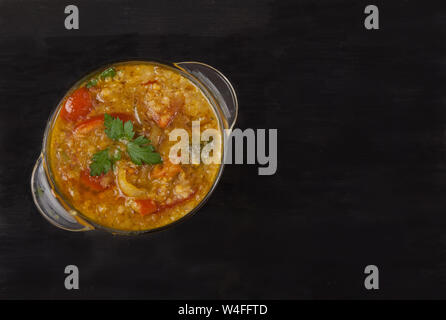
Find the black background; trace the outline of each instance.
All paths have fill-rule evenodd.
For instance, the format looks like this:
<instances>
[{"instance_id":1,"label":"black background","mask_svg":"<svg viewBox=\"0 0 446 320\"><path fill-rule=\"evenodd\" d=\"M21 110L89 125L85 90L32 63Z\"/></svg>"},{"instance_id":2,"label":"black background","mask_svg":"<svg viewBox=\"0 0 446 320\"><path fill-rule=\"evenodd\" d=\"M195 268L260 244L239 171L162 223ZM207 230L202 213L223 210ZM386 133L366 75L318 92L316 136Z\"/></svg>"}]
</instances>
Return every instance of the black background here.
<instances>
[{"instance_id":1,"label":"black background","mask_svg":"<svg viewBox=\"0 0 446 320\"><path fill-rule=\"evenodd\" d=\"M165 1L22 1L2 0L0 8L0 298L149 298L153 299L216 298L284 299L299 298L446 298L446 96L443 89L446 78L446 5L424 1L373 1L380 8L380 30L367 31L364 27L364 8L370 1L327 0L323 1ZM60 97L82 75L104 63L130 57L150 57L170 61L195 60L205 62L221 70L233 83L238 93L240 108L237 128L278 128L278 171L274 176L258 176L255 165L228 165L217 189L200 213L175 227L158 233L135 237L114 236L100 231L72 233L56 229L40 216L32 201L29 185L31 170L39 154L46 120ZM380 268L380 291L364 290L364 267L373 263ZM75 3L80 8L80 30L64 30L64 6ZM80 291L64 289L64 267L73 263L80 268Z\"/></svg>"}]
</instances>

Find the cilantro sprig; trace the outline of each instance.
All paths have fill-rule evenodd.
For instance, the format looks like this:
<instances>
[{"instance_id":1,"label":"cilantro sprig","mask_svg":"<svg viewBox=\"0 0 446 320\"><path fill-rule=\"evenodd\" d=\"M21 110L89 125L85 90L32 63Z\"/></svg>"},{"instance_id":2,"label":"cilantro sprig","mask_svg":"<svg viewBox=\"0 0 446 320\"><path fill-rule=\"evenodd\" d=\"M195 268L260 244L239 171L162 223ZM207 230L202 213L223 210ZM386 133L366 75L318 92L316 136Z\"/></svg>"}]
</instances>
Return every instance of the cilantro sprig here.
<instances>
[{"instance_id":1,"label":"cilantro sprig","mask_svg":"<svg viewBox=\"0 0 446 320\"><path fill-rule=\"evenodd\" d=\"M86 87L89 88L90 88L97 85L98 81L98 80L94 78L92 79L91 80L87 82Z\"/></svg>"},{"instance_id":2,"label":"cilantro sprig","mask_svg":"<svg viewBox=\"0 0 446 320\"><path fill-rule=\"evenodd\" d=\"M105 114L104 117L105 133L110 139L115 140L124 139L129 141L133 139L135 133L133 130L133 125L131 121L126 121L125 123L120 119L118 117L114 118L109 114Z\"/></svg>"},{"instance_id":3,"label":"cilantro sprig","mask_svg":"<svg viewBox=\"0 0 446 320\"><path fill-rule=\"evenodd\" d=\"M135 139L133 139L135 135L132 122L128 121L124 122L117 117L113 117L105 113L104 118L105 134L111 139L115 141L124 141L126 144L126 151L132 161L133 162L138 165L147 164L155 164L162 163L162 159L160 154L156 152L154 147L150 144L150 140L143 136L139 136ZM111 156L108 148L94 154L90 166L90 175L97 176L107 172L111 170L115 162L121 159L121 155L119 149L116 150L115 154Z\"/></svg>"},{"instance_id":4,"label":"cilantro sprig","mask_svg":"<svg viewBox=\"0 0 446 320\"><path fill-rule=\"evenodd\" d=\"M131 159L135 164L140 165L144 163L149 164L154 164L161 163L162 161L160 154L155 152L154 146L148 144L151 142L143 136L139 136L139 137L132 141L127 144L127 151Z\"/></svg>"},{"instance_id":5,"label":"cilantro sprig","mask_svg":"<svg viewBox=\"0 0 446 320\"><path fill-rule=\"evenodd\" d=\"M99 74L99 78L103 80L109 77L113 78L116 74L116 70L112 67L110 67ZM93 78L86 83L86 87L89 88L96 86L98 83L98 78Z\"/></svg>"},{"instance_id":6,"label":"cilantro sprig","mask_svg":"<svg viewBox=\"0 0 446 320\"><path fill-rule=\"evenodd\" d=\"M104 79L108 77L112 77L113 78L116 74L116 70L112 67L109 68L105 70L100 74L100 78L103 79Z\"/></svg>"},{"instance_id":7,"label":"cilantro sprig","mask_svg":"<svg viewBox=\"0 0 446 320\"><path fill-rule=\"evenodd\" d=\"M109 148L98 152L93 155L91 164L90 165L90 176L98 176L104 173L104 174L110 171L115 162L121 159L121 153L118 148L113 155L110 155Z\"/></svg>"}]
</instances>

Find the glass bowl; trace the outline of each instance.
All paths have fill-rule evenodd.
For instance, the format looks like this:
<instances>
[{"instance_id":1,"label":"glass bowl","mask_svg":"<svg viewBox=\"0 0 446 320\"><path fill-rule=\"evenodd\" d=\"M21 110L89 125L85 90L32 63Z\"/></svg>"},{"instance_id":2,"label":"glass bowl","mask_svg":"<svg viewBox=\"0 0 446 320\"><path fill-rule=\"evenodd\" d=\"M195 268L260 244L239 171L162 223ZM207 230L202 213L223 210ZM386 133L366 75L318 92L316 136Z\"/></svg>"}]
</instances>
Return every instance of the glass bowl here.
<instances>
[{"instance_id":1,"label":"glass bowl","mask_svg":"<svg viewBox=\"0 0 446 320\"><path fill-rule=\"evenodd\" d=\"M49 143L49 135L56 119L63 101L76 88L83 82L99 72L113 65L137 63L149 63L159 65L177 72L189 79L200 89L207 98L213 108L218 119L221 130L223 159L225 159L226 149L224 135L228 133L233 127L237 118L238 104L235 90L227 78L218 70L206 64L198 62L188 62L168 63L152 60L132 60L110 63L89 73L76 82L59 102L48 120L43 138L42 151L34 167L31 178L31 189L34 202L41 215L55 226L68 231L86 231L101 229L117 234L138 234L158 231L172 226L197 212L208 199L218 183L224 169L224 161L222 160L218 174L212 186L206 195L196 207L179 219L167 225L154 229L130 231L115 229L100 225L96 223L73 207L57 188L49 163L48 147Z\"/></svg>"}]
</instances>

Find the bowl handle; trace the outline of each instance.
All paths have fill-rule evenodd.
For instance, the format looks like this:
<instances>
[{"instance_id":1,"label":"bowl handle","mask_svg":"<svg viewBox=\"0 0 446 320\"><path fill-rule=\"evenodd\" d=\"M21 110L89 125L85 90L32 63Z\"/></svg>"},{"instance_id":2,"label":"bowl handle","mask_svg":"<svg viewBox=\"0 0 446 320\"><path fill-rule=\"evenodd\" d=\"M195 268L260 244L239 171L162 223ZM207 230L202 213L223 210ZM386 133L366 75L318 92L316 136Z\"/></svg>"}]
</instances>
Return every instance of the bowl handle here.
<instances>
[{"instance_id":1,"label":"bowl handle","mask_svg":"<svg viewBox=\"0 0 446 320\"><path fill-rule=\"evenodd\" d=\"M77 217L75 212L71 212L65 208L55 195L53 190L50 185L45 171L44 164L43 155L41 155L36 162L31 177L31 189L34 202L38 210L42 215L45 218L52 224L62 229L70 231L87 231L95 229L80 218Z\"/></svg>"},{"instance_id":2,"label":"bowl handle","mask_svg":"<svg viewBox=\"0 0 446 320\"><path fill-rule=\"evenodd\" d=\"M236 93L230 81L218 70L206 64L199 62L179 62L174 64L196 77L208 88L217 100L227 121L229 129L232 129L236 121L238 112L238 103Z\"/></svg>"}]
</instances>

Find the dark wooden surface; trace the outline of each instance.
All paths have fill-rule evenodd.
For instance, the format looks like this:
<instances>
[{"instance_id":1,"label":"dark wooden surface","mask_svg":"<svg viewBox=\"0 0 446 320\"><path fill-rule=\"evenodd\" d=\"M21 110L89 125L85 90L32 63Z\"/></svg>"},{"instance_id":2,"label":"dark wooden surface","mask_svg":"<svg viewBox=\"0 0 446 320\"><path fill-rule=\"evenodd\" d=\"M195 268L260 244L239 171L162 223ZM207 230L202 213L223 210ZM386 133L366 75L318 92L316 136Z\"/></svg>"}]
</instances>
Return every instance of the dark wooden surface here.
<instances>
[{"instance_id":1,"label":"dark wooden surface","mask_svg":"<svg viewBox=\"0 0 446 320\"><path fill-rule=\"evenodd\" d=\"M446 5L423 1L376 1L380 11L380 31L366 31L363 26L365 1L158 1L75 1L80 9L80 31L66 31L63 25L65 3L41 0L21 2L0 0L0 298L343 298L446 298L446 96L444 90L446 75ZM101 232L71 233L56 229L45 221L34 207L29 188L31 169L38 155L46 119L65 90L84 73L108 61L130 57L152 57L169 61L194 60L206 62L222 70L235 85L240 101L239 128L277 128L279 132L279 167L275 176L258 176L255 165L227 165L219 186L206 206L194 217L167 231L140 237L118 237ZM368 292L363 288L364 266L375 263L380 269L380 291ZM80 291L64 290L64 266L75 263L80 269Z\"/></svg>"}]
</instances>

